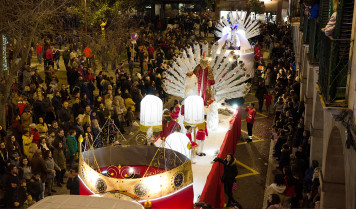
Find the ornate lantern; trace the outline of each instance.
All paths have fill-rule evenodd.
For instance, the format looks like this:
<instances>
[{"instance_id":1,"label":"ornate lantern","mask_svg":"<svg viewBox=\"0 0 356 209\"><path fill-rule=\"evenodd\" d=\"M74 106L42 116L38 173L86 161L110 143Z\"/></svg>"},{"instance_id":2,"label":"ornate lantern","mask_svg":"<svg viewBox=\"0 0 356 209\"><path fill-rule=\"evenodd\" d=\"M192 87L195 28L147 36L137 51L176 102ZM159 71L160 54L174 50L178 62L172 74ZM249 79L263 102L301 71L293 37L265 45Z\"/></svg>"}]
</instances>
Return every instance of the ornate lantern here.
<instances>
[{"instance_id":1,"label":"ornate lantern","mask_svg":"<svg viewBox=\"0 0 356 209\"><path fill-rule=\"evenodd\" d=\"M204 101L202 97L200 96L198 96L194 95L196 96L191 96L187 97L184 101L184 123L188 125L195 125L200 124L204 122Z\"/></svg>"},{"instance_id":2,"label":"ornate lantern","mask_svg":"<svg viewBox=\"0 0 356 209\"><path fill-rule=\"evenodd\" d=\"M162 123L163 103L162 101L159 97L151 95L148 95L143 98L141 102L140 121L140 129L142 132L146 132L151 128L152 128L152 132L158 132L162 130Z\"/></svg>"}]
</instances>

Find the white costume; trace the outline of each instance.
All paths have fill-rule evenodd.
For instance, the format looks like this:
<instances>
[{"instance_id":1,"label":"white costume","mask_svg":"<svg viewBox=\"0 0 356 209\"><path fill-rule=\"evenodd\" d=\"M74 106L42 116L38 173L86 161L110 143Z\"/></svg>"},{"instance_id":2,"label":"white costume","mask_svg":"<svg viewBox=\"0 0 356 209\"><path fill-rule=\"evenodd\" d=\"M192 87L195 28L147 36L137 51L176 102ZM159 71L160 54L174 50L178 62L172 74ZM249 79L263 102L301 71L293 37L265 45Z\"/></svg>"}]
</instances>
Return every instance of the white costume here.
<instances>
[{"instance_id":1,"label":"white costume","mask_svg":"<svg viewBox=\"0 0 356 209\"><path fill-rule=\"evenodd\" d=\"M198 95L198 82L197 78L195 74L190 75L192 76L186 76L185 81L185 95L184 93L185 98L189 97L187 96Z\"/></svg>"}]
</instances>

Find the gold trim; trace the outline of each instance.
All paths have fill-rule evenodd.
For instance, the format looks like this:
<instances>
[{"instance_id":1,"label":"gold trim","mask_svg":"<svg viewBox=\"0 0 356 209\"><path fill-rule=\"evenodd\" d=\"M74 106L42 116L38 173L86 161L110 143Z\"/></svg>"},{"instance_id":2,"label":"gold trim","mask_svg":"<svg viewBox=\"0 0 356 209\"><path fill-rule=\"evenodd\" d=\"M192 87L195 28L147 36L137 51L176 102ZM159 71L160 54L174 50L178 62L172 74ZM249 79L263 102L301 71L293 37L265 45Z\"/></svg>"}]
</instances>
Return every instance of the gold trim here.
<instances>
[{"instance_id":1,"label":"gold trim","mask_svg":"<svg viewBox=\"0 0 356 209\"><path fill-rule=\"evenodd\" d=\"M193 183L193 177L191 164L190 160L175 168L165 172L150 176L141 178L133 179L121 179L105 176L99 173L92 168L85 162L81 156L80 157L79 167L83 166L83 169L81 169L79 174L86 185L89 189L95 193L99 193L96 188L96 182L98 178L102 179L105 183L107 187L105 192L123 191L129 194L134 197L138 200L147 200L162 197L169 194L176 192L177 188L173 187L171 183L176 174L181 172L184 177L182 185L178 187L182 188L189 185ZM147 188L145 196L139 197L135 194L135 186L139 184L142 184ZM82 170L84 173L85 178L83 178Z\"/></svg>"},{"instance_id":2,"label":"gold trim","mask_svg":"<svg viewBox=\"0 0 356 209\"><path fill-rule=\"evenodd\" d=\"M141 124L140 125L140 131L145 132L149 131L147 130L152 127L152 131L154 132L158 132L162 131L162 125L152 126L145 126Z\"/></svg>"},{"instance_id":3,"label":"gold trim","mask_svg":"<svg viewBox=\"0 0 356 209\"><path fill-rule=\"evenodd\" d=\"M203 122L204 123L194 124L186 122L184 122L184 126L189 126L187 125L194 127L200 126L201 125L205 123Z\"/></svg>"}]
</instances>

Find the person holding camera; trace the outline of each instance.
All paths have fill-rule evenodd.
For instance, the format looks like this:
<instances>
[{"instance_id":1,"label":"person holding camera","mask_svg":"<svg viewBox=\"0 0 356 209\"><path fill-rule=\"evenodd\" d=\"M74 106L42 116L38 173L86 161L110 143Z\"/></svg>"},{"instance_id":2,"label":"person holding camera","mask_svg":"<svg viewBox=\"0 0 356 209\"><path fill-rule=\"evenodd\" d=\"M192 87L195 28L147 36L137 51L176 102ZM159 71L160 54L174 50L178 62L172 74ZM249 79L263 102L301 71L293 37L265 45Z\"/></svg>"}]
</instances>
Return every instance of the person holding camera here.
<instances>
[{"instance_id":1,"label":"person holding camera","mask_svg":"<svg viewBox=\"0 0 356 209\"><path fill-rule=\"evenodd\" d=\"M218 162L223 164L224 166L224 173L221 180L224 184L224 191L228 197L227 207L228 207L233 203L237 203L237 202L233 197L232 191L234 183L236 183L236 176L238 175L237 162L231 153L230 153L226 155L225 159L218 158L218 157L213 160L213 162Z\"/></svg>"}]
</instances>

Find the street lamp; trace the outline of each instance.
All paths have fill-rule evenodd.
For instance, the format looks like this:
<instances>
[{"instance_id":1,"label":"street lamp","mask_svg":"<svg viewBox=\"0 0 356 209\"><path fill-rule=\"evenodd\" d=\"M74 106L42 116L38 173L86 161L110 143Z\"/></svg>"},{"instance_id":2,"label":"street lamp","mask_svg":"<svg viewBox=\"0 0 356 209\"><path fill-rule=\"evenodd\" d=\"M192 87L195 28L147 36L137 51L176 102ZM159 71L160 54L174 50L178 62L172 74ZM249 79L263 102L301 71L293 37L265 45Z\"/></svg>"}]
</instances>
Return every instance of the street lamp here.
<instances>
[{"instance_id":1,"label":"street lamp","mask_svg":"<svg viewBox=\"0 0 356 209\"><path fill-rule=\"evenodd\" d=\"M102 33L103 39L105 39L105 27L107 23L107 22L102 21L102 23L100 25Z\"/></svg>"}]
</instances>

